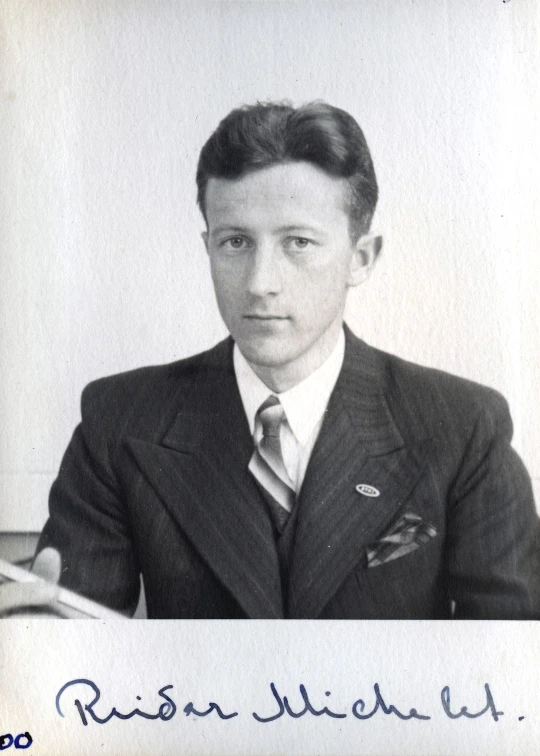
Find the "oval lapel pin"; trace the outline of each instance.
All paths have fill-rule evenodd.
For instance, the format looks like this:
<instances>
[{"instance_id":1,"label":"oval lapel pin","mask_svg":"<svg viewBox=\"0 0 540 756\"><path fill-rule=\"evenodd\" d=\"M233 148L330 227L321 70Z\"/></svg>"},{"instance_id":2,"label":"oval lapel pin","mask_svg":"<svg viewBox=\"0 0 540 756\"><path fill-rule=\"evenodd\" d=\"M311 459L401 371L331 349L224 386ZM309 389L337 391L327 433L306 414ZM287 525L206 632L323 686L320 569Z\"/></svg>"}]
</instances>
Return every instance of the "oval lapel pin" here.
<instances>
[{"instance_id":1,"label":"oval lapel pin","mask_svg":"<svg viewBox=\"0 0 540 756\"><path fill-rule=\"evenodd\" d=\"M358 484L356 487L357 492L363 495L371 498L375 498L380 496L380 491L376 488L370 485L366 484Z\"/></svg>"}]
</instances>

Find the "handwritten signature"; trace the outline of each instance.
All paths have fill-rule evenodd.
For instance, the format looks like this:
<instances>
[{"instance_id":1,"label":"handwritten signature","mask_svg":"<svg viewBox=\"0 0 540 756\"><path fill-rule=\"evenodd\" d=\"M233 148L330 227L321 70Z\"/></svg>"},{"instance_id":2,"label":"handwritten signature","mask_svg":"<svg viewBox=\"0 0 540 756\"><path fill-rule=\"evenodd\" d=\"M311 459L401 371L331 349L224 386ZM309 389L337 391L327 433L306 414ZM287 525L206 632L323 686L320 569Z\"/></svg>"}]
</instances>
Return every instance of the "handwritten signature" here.
<instances>
[{"instance_id":1,"label":"handwritten signature","mask_svg":"<svg viewBox=\"0 0 540 756\"><path fill-rule=\"evenodd\" d=\"M59 715L64 717L62 705L67 697L67 691L74 686L82 686L86 688L87 696L75 698L73 702L83 725L87 726L90 719L97 724L103 725L115 718L121 720L129 720L136 717L152 720L170 721L177 713L177 705L167 691L171 691L174 687L171 683L159 689L158 696L164 700L154 714L141 710L138 706L126 713L122 713L114 706L107 714L99 716L94 710L101 698L101 691L93 681L83 678L71 680L61 687L56 696L56 708ZM327 705L320 708L314 706L304 684L300 684L298 689L303 706L298 709L293 708L288 696L280 694L275 684L271 681L270 688L272 705L278 709L265 715L255 712L250 713L254 720L264 725L286 716L296 719L309 715L317 717L324 716L336 719L343 719L349 717L349 712L333 712ZM407 713L400 711L395 705L387 703L381 692L379 683L375 683L373 687L374 699L369 708L364 699L359 698L351 705L350 714L358 720L368 720L378 714L395 716L401 720L430 720L431 716L419 713L416 708L410 708ZM462 718L475 719L489 714L496 723L504 713L497 708L489 684L485 682L485 707L472 713L465 704L456 710L452 705L450 686L443 686L440 695L440 701L443 713L450 719L455 720ZM206 717L214 713L223 721L239 716L239 712L224 713L223 707L214 702L209 702L206 709L198 710L192 702L188 702L183 708L185 716ZM331 691L325 691L326 698L331 695ZM141 696L136 696L137 700L141 700ZM91 700L83 702L87 698Z\"/></svg>"}]
</instances>

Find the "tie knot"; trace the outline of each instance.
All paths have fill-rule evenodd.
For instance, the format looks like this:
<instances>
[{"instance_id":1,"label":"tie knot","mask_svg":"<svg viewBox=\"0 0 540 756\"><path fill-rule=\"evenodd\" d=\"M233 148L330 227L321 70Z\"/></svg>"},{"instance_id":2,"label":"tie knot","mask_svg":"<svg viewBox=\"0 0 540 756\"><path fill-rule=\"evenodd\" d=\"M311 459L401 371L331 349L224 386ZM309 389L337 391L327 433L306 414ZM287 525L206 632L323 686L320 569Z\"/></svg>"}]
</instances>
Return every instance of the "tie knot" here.
<instances>
[{"instance_id":1,"label":"tie knot","mask_svg":"<svg viewBox=\"0 0 540 756\"><path fill-rule=\"evenodd\" d=\"M277 396L271 395L260 407L257 413L262 425L263 437L279 437L281 425L284 419L284 410Z\"/></svg>"}]
</instances>

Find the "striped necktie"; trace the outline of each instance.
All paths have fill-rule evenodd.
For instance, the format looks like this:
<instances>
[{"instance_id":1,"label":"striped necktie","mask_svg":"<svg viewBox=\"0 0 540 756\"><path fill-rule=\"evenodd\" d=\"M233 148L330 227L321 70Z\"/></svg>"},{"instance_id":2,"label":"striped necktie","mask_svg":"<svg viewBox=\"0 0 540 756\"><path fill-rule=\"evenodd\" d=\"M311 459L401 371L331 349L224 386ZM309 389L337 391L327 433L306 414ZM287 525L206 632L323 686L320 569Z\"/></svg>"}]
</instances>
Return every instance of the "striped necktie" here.
<instances>
[{"instance_id":1,"label":"striped necktie","mask_svg":"<svg viewBox=\"0 0 540 756\"><path fill-rule=\"evenodd\" d=\"M249 464L249 469L266 493L279 505L277 509L281 527L283 527L295 503L295 492L294 485L286 470L283 460L280 437L280 429L285 417L283 407L276 396L272 395L260 406L257 415L262 425L263 435L256 445Z\"/></svg>"}]
</instances>

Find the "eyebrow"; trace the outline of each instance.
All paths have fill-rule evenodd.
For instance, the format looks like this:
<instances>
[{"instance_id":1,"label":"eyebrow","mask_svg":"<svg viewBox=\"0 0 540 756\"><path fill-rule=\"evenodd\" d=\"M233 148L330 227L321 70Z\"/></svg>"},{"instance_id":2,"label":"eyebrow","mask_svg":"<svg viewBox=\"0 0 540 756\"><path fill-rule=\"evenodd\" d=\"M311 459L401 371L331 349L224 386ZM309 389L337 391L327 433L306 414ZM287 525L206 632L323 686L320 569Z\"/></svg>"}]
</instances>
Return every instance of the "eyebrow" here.
<instances>
[{"instance_id":1,"label":"eyebrow","mask_svg":"<svg viewBox=\"0 0 540 756\"><path fill-rule=\"evenodd\" d=\"M292 225L280 227L277 231L284 232L299 232L303 231L319 233L324 233L323 229L316 226L298 224L300 225Z\"/></svg>"},{"instance_id":2,"label":"eyebrow","mask_svg":"<svg viewBox=\"0 0 540 756\"><path fill-rule=\"evenodd\" d=\"M305 225L300 224L296 225L283 226L278 228L277 231L281 233L286 232L292 233L293 232L311 232L322 234L324 230L315 226ZM232 233L249 233L250 229L248 227L223 225L222 226L218 226L211 232L217 234L225 232Z\"/></svg>"},{"instance_id":3,"label":"eyebrow","mask_svg":"<svg viewBox=\"0 0 540 756\"><path fill-rule=\"evenodd\" d=\"M238 233L244 233L250 230L245 227L237 226L222 225L224 226L219 226L212 230L213 233L231 232Z\"/></svg>"}]
</instances>

